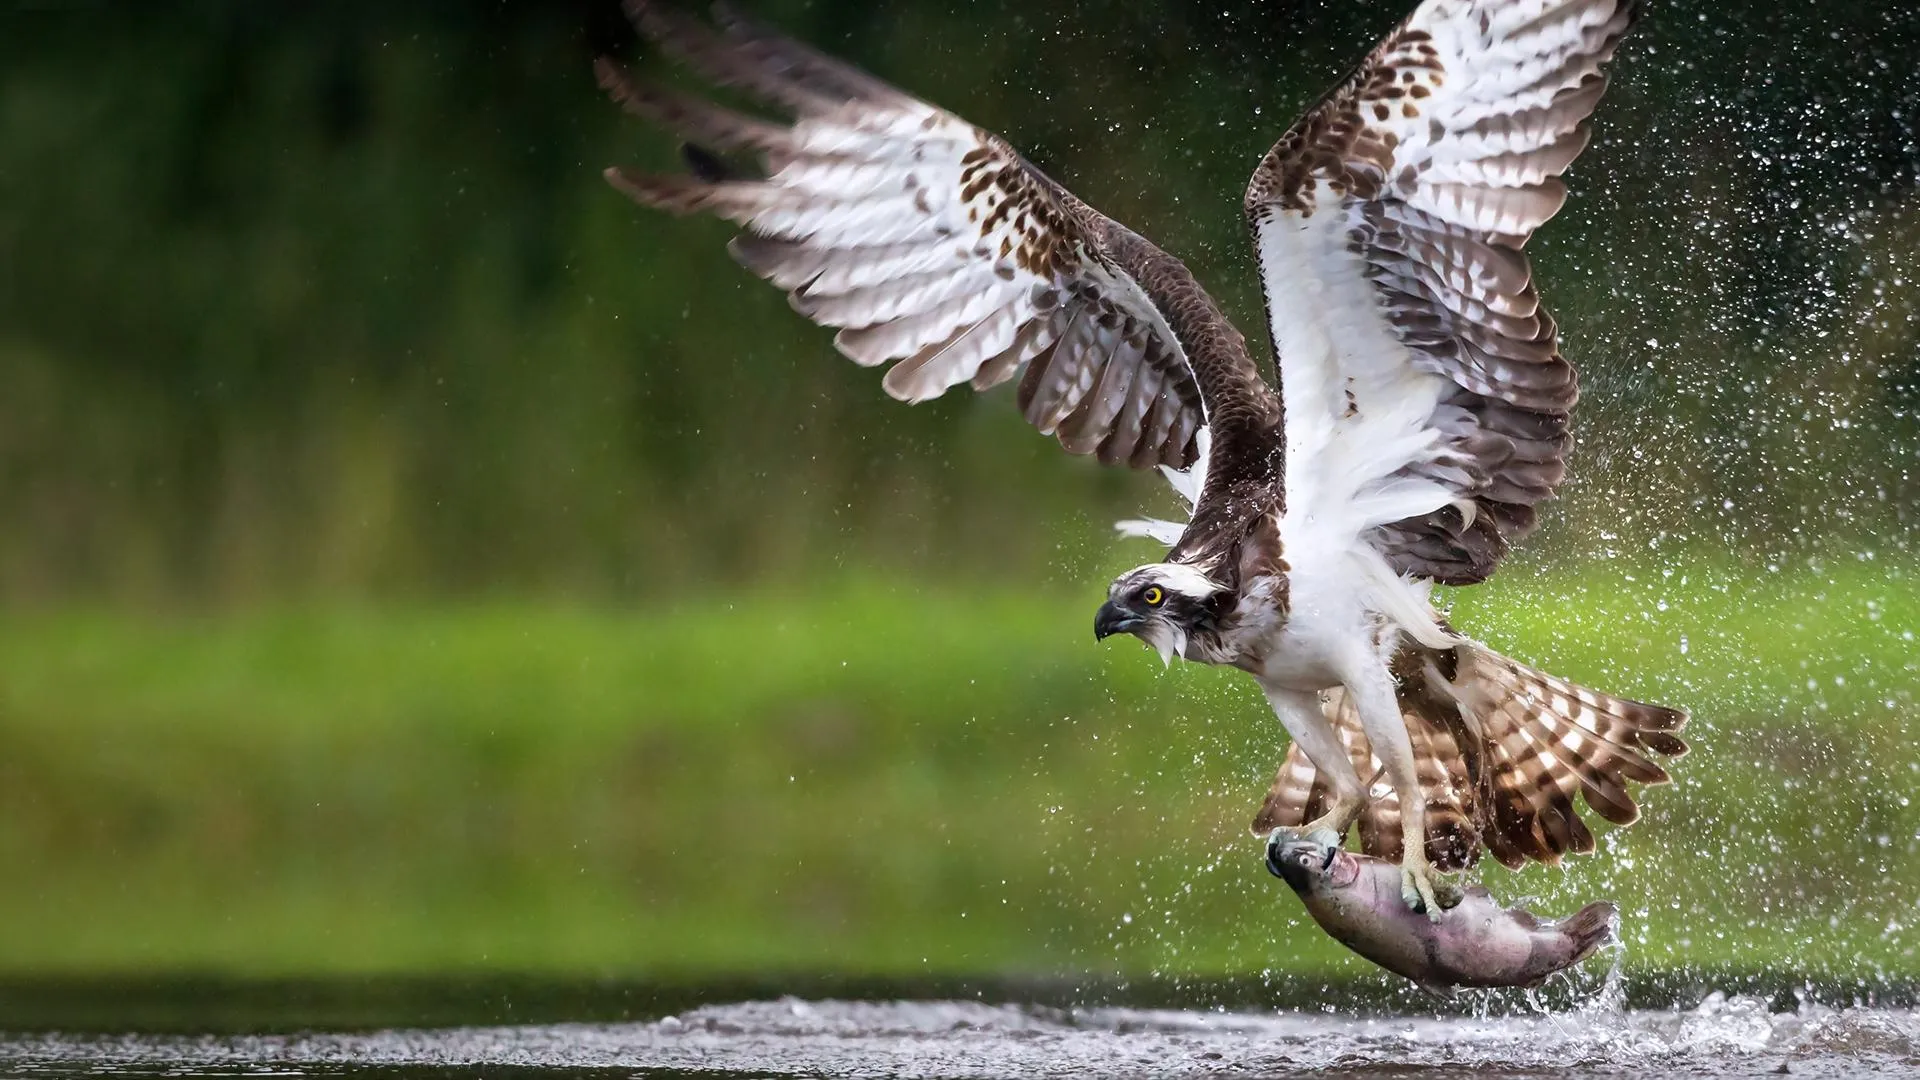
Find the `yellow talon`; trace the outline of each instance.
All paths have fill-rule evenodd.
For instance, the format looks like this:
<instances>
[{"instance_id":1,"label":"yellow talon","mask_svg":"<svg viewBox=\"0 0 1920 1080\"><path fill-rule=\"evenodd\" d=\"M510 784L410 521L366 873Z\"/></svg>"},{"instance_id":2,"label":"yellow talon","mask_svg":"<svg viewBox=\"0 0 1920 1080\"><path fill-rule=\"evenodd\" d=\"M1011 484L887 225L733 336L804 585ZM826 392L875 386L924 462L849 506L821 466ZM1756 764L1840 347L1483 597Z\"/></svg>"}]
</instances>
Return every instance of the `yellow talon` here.
<instances>
[{"instance_id":1,"label":"yellow talon","mask_svg":"<svg viewBox=\"0 0 1920 1080\"><path fill-rule=\"evenodd\" d=\"M1401 866L1403 901L1416 912L1424 911L1432 921L1438 922L1444 909L1436 896L1431 870L1423 855L1404 859Z\"/></svg>"}]
</instances>

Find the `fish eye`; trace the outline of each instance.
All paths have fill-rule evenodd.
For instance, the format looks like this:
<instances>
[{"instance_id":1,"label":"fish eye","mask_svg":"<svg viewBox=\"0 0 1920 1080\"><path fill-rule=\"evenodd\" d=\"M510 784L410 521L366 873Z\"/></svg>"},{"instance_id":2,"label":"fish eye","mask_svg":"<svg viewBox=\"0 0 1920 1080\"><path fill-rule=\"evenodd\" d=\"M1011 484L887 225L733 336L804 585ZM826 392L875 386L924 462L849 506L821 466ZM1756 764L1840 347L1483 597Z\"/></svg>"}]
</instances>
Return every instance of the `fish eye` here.
<instances>
[{"instance_id":1,"label":"fish eye","mask_svg":"<svg viewBox=\"0 0 1920 1080\"><path fill-rule=\"evenodd\" d=\"M1159 607L1165 602L1166 594L1160 586L1154 585L1145 589L1141 595L1142 600L1148 607Z\"/></svg>"}]
</instances>

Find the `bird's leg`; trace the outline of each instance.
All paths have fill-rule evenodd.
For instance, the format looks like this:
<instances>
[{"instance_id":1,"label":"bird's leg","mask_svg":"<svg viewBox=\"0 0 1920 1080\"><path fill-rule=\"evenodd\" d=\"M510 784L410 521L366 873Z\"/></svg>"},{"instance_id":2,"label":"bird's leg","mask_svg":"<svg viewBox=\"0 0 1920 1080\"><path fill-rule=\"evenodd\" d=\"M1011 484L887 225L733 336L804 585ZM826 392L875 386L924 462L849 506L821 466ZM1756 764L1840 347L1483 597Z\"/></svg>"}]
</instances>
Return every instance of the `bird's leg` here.
<instances>
[{"instance_id":1,"label":"bird's leg","mask_svg":"<svg viewBox=\"0 0 1920 1080\"><path fill-rule=\"evenodd\" d=\"M1278 719L1318 772L1328 780L1334 791L1333 805L1322 815L1299 826L1283 826L1274 830L1269 843L1276 837L1307 837L1314 832L1323 830L1331 834L1331 844L1338 847L1366 804L1365 789L1354 768L1348 752L1324 714L1317 694L1280 687L1265 687L1268 699Z\"/></svg>"},{"instance_id":2,"label":"bird's leg","mask_svg":"<svg viewBox=\"0 0 1920 1080\"><path fill-rule=\"evenodd\" d=\"M1419 782L1413 750L1388 667L1379 657L1371 654L1349 666L1348 691L1353 697L1373 755L1380 760L1398 798L1401 814L1402 836L1401 880L1403 900L1416 911L1423 910L1437 922L1443 909L1436 896L1432 869L1426 853L1426 806Z\"/></svg>"}]
</instances>

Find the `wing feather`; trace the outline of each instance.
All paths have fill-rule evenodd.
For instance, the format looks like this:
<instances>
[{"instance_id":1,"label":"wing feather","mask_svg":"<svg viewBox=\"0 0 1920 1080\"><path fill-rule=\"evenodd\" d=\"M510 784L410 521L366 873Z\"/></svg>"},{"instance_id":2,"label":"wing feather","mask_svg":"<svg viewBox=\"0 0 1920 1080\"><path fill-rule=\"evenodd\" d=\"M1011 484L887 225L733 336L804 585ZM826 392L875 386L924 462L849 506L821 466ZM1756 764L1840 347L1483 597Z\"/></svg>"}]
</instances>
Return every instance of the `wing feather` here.
<instances>
[{"instance_id":1,"label":"wing feather","mask_svg":"<svg viewBox=\"0 0 1920 1080\"><path fill-rule=\"evenodd\" d=\"M1557 327L1540 302L1523 246L1565 203L1562 175L1589 143L1588 119L1607 87L1604 67L1637 14L1638 0L1428 0L1279 141L1254 174L1245 201L1260 260L1287 409L1289 503L1375 551L1395 574L1459 585L1484 580L1561 481L1578 378L1558 349Z\"/></svg>"},{"instance_id":2,"label":"wing feather","mask_svg":"<svg viewBox=\"0 0 1920 1080\"><path fill-rule=\"evenodd\" d=\"M1114 464L1128 460L1134 447L1146 444L1142 437L1147 413L1160 396L1163 376L1157 368L1146 368L1137 372L1125 405L1120 411L1113 429L1097 449L1098 457L1103 463Z\"/></svg>"},{"instance_id":3,"label":"wing feather","mask_svg":"<svg viewBox=\"0 0 1920 1080\"><path fill-rule=\"evenodd\" d=\"M817 281L789 292L790 305L798 312L824 327L863 328L928 312L948 301L992 291L998 284L990 267L970 266L962 271L936 270L901 275L889 281L832 292L820 289Z\"/></svg>"},{"instance_id":4,"label":"wing feather","mask_svg":"<svg viewBox=\"0 0 1920 1080\"><path fill-rule=\"evenodd\" d=\"M710 213L745 227L729 248L740 264L788 292L795 310L838 331L834 344L858 364L890 367L882 387L901 401L922 402L964 382L982 390L1012 379L1026 365L1018 400L1029 421L1074 453L1096 453L1102 462L1188 467L1199 453L1199 434L1217 401L1235 418L1277 417L1278 409L1246 353L1243 341L1179 262L1073 197L994 136L829 56L754 24L723 4L711 24L641 0L628 0L628 10L644 36L708 81L792 115L787 122L761 118L639 81L608 61L597 66L603 87L629 111L715 150L758 155L763 177L722 176L718 158L698 175L663 176L612 168L608 181L641 204L680 213Z\"/></svg>"},{"instance_id":5,"label":"wing feather","mask_svg":"<svg viewBox=\"0 0 1920 1080\"><path fill-rule=\"evenodd\" d=\"M883 387L896 399L909 402L925 401L942 395L947 389L974 378L986 360L1010 348L1022 329L1015 309L1002 305L995 307L978 321L964 328L943 342L928 346L890 369L883 380Z\"/></svg>"},{"instance_id":6,"label":"wing feather","mask_svg":"<svg viewBox=\"0 0 1920 1080\"><path fill-rule=\"evenodd\" d=\"M1022 326L1012 346L987 361L972 378L971 386L977 391L984 391L1009 380L1026 364L1052 347L1059 334L1058 320L1032 320Z\"/></svg>"},{"instance_id":7,"label":"wing feather","mask_svg":"<svg viewBox=\"0 0 1920 1080\"><path fill-rule=\"evenodd\" d=\"M964 291L948 299L890 320L841 330L835 337L836 346L851 359L866 366L874 366L896 358L911 356L921 350L981 321L1011 298L1019 286L997 283L983 290ZM889 390L899 397L898 387L889 386Z\"/></svg>"},{"instance_id":8,"label":"wing feather","mask_svg":"<svg viewBox=\"0 0 1920 1080\"><path fill-rule=\"evenodd\" d=\"M1126 405L1139 364L1108 363L1101 374L1097 385L1074 415L1061 425L1061 437L1074 452L1091 453L1096 451Z\"/></svg>"}]
</instances>

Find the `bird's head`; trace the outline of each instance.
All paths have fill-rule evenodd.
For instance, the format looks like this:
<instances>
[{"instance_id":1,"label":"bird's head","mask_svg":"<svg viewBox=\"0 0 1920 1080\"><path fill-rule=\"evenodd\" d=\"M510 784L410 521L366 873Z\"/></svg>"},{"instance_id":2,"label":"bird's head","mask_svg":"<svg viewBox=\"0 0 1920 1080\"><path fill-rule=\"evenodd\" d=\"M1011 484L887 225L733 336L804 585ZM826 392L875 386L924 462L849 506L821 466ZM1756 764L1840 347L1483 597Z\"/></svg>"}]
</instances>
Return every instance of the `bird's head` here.
<instances>
[{"instance_id":1,"label":"bird's head","mask_svg":"<svg viewBox=\"0 0 1920 1080\"><path fill-rule=\"evenodd\" d=\"M1184 652L1189 639L1196 633L1217 628L1220 602L1229 590L1195 568L1177 563L1148 564L1120 575L1110 586L1108 599L1097 611L1094 628L1097 640L1124 632L1138 637L1160 654L1164 664Z\"/></svg>"}]
</instances>

